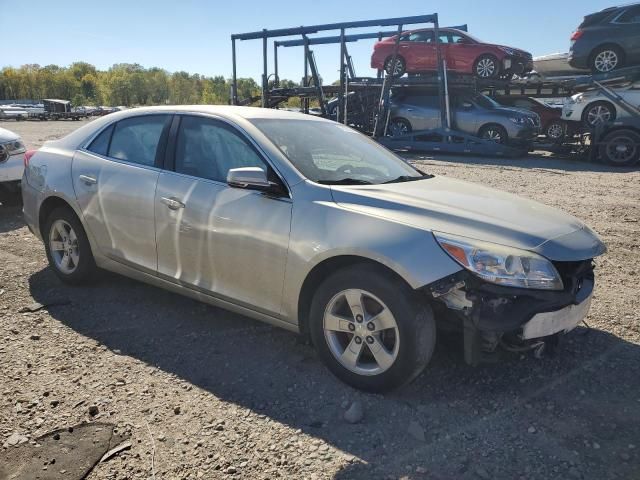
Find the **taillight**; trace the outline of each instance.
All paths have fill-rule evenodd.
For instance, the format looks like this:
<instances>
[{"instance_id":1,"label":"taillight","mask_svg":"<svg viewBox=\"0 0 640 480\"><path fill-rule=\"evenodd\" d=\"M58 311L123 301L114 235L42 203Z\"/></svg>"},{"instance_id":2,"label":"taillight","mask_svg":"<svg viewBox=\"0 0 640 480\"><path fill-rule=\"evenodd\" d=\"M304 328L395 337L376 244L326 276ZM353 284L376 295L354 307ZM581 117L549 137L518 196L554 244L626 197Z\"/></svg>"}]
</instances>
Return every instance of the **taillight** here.
<instances>
[{"instance_id":1,"label":"taillight","mask_svg":"<svg viewBox=\"0 0 640 480\"><path fill-rule=\"evenodd\" d=\"M570 39L571 41L575 41L582 37L584 33L582 30L576 30L572 35Z\"/></svg>"},{"instance_id":2,"label":"taillight","mask_svg":"<svg viewBox=\"0 0 640 480\"><path fill-rule=\"evenodd\" d=\"M29 150L24 153L24 166L26 169L29 165L29 162L31 158L37 151L38 150Z\"/></svg>"}]
</instances>

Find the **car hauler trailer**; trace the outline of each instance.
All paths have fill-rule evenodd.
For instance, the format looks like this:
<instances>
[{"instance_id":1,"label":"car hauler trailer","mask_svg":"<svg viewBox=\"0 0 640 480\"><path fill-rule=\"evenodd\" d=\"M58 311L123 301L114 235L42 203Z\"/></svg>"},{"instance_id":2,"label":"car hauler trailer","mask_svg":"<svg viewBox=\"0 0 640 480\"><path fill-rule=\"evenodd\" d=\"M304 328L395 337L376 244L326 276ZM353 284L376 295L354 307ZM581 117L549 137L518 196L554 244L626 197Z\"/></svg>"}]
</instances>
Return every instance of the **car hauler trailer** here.
<instances>
[{"instance_id":1,"label":"car hauler trailer","mask_svg":"<svg viewBox=\"0 0 640 480\"><path fill-rule=\"evenodd\" d=\"M438 14L347 22L250 32L231 35L233 72L232 77L232 103L236 105L251 103L259 98L239 99L237 93L237 64L236 41L262 39L263 71L260 101L262 107L273 108L292 97L301 98L304 112L309 113L309 98L317 100L321 115L329 117L327 95L335 95L337 99L336 121L350 125L369 135L389 148L396 150L433 150L446 152L501 156L520 156L527 153L526 149L500 144L473 136L455 129L451 121L449 98L450 88L478 89L477 81L464 75L448 75L440 44ZM394 45L392 63L397 58L401 34L406 25L428 24L434 28L437 73L429 75L416 75L401 79L380 71L376 77L356 77L347 49L347 43L363 39L397 35ZM420 130L404 135L390 136L388 128L391 90L408 89L438 94L440 108L440 126L434 129ZM277 72L277 49L282 46L304 46L304 78L302 86L293 88L279 88L279 80ZM313 52L309 47L315 44L340 44L338 85L326 86L322 84ZM274 41L274 85L269 88L268 40L299 35L298 41ZM347 35L347 31L368 27L395 27L394 31ZM308 35L326 31L339 31L339 36L319 38L313 38Z\"/></svg>"}]
</instances>

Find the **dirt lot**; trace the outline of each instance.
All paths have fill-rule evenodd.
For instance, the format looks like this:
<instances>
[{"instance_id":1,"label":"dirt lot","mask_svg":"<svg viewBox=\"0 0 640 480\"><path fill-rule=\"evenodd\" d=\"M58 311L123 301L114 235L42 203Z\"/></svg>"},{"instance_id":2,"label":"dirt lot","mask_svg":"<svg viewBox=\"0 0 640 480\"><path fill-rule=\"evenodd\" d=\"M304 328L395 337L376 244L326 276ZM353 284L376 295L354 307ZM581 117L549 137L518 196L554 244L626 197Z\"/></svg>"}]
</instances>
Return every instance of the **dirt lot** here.
<instances>
[{"instance_id":1,"label":"dirt lot","mask_svg":"<svg viewBox=\"0 0 640 480\"><path fill-rule=\"evenodd\" d=\"M471 180L520 194L566 210L584 220L602 236L610 251L598 261L597 287L587 324L571 333L554 356L537 359L530 355L507 354L500 363L471 368L463 363L460 343L441 342L429 368L409 387L389 395L365 395L341 384L320 364L311 347L299 343L293 334L108 273L94 285L74 289L61 284L47 267L42 246L27 230L17 208L0 208L0 446L13 432L32 437L87 420L116 423L120 432L131 432L132 448L97 466L88 479L188 479L204 478L475 479L640 479L640 236L640 172L609 169L600 165L541 158L506 160L424 156L415 158L430 172ZM31 148L78 127L80 122L21 122L1 125L21 134ZM354 425L341 418L353 401L363 404L364 420ZM36 301L50 306L34 313L19 311ZM96 405L97 416L88 413Z\"/></svg>"}]
</instances>

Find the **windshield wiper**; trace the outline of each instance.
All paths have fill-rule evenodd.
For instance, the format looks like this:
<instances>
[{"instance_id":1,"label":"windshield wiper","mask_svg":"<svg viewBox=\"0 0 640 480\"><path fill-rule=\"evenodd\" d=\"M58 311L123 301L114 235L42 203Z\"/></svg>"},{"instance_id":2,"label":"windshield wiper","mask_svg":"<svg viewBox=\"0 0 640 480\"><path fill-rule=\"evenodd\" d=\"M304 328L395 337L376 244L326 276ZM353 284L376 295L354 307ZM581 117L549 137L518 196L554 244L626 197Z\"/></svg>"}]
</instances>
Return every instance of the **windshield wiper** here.
<instances>
[{"instance_id":1,"label":"windshield wiper","mask_svg":"<svg viewBox=\"0 0 640 480\"><path fill-rule=\"evenodd\" d=\"M391 180L383 182L384 184L395 183L408 182L431 178L434 176L432 175L425 174L417 177L413 176L403 175Z\"/></svg>"},{"instance_id":2,"label":"windshield wiper","mask_svg":"<svg viewBox=\"0 0 640 480\"><path fill-rule=\"evenodd\" d=\"M368 181L359 179L349 178L344 178L339 180L319 180L317 183L329 185L371 185L372 183Z\"/></svg>"}]
</instances>

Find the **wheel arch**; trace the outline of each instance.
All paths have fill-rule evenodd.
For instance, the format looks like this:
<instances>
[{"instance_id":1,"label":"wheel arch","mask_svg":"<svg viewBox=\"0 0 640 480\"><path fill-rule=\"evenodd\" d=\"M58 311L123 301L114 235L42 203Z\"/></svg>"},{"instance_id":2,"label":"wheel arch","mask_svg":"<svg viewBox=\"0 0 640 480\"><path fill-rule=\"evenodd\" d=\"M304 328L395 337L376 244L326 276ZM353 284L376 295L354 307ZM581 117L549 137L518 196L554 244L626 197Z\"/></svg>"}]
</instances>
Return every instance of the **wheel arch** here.
<instances>
[{"instance_id":1,"label":"wheel arch","mask_svg":"<svg viewBox=\"0 0 640 480\"><path fill-rule=\"evenodd\" d=\"M314 266L307 274L302 284L298 298L298 327L301 334L305 337L309 335L308 322L311 304L314 293L322 282L332 274L339 270L359 266L369 266L384 275L403 283L413 290L413 288L402 275L392 268L379 261L362 256L349 254L343 254L324 259Z\"/></svg>"},{"instance_id":2,"label":"wheel arch","mask_svg":"<svg viewBox=\"0 0 640 480\"><path fill-rule=\"evenodd\" d=\"M588 66L593 62L595 52L603 48L608 47L613 47L620 51L622 57L621 62L623 65L626 59L626 54L625 50L619 43L612 41L606 41L596 46L590 51L588 59Z\"/></svg>"},{"instance_id":3,"label":"wheel arch","mask_svg":"<svg viewBox=\"0 0 640 480\"><path fill-rule=\"evenodd\" d=\"M83 228L93 252L97 252L95 240L90 232L84 223L82 213L74 206L73 202L63 196L54 194L49 196L43 200L38 209L37 225L41 239L45 241L46 237L46 233L43 228L48 217L57 208L66 208L74 214Z\"/></svg>"}]
</instances>

